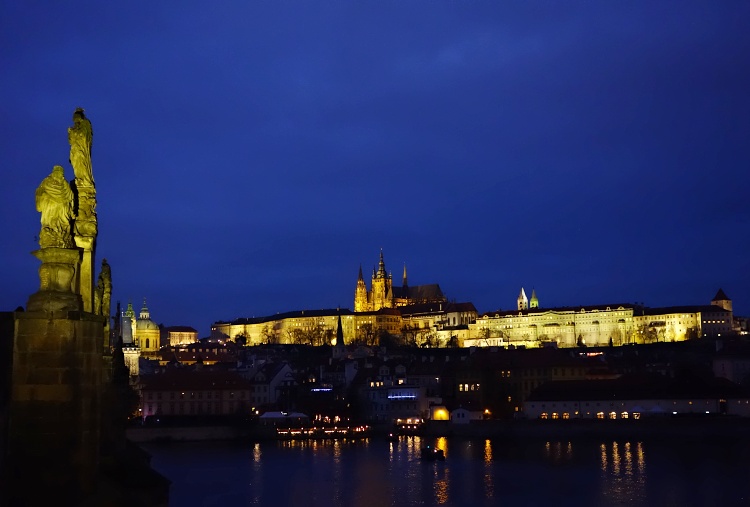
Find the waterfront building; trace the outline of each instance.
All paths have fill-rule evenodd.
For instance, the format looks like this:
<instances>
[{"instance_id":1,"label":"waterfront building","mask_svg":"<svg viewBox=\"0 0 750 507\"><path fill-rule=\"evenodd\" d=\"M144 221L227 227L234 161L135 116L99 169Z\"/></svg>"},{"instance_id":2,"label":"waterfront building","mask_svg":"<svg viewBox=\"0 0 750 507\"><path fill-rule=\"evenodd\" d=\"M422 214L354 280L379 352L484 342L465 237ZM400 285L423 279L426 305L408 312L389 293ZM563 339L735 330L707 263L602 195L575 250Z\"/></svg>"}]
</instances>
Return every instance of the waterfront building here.
<instances>
[{"instance_id":1,"label":"waterfront building","mask_svg":"<svg viewBox=\"0 0 750 507\"><path fill-rule=\"evenodd\" d=\"M143 418L165 416L207 416L249 414L252 407L252 383L234 372L222 371L172 369L158 374L141 376L141 413Z\"/></svg>"},{"instance_id":2,"label":"waterfront building","mask_svg":"<svg viewBox=\"0 0 750 507\"><path fill-rule=\"evenodd\" d=\"M644 376L625 376L613 379L555 381L547 383L535 390L523 404L523 416L532 419L637 419L646 417L680 415L733 415L745 417L750 416L750 397L746 389L725 379L674 379L656 375Z\"/></svg>"}]
</instances>

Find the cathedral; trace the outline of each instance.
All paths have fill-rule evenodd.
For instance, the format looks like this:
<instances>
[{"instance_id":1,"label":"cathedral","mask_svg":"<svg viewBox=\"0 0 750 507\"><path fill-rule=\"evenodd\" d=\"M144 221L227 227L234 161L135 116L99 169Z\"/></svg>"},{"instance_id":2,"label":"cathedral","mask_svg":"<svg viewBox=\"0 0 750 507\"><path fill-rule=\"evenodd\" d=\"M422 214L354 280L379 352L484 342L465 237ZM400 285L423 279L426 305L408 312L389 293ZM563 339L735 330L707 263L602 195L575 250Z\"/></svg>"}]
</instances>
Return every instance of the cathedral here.
<instances>
[{"instance_id":1,"label":"cathedral","mask_svg":"<svg viewBox=\"0 0 750 507\"><path fill-rule=\"evenodd\" d=\"M438 284L419 285L410 287L408 284L406 266L404 265L402 286L394 286L392 282L392 274L386 271L382 249L377 269L373 269L371 281L371 290L368 291L363 275L361 265L355 290L354 311L359 312L377 311L383 308L391 308L421 303L441 303L447 301Z\"/></svg>"}]
</instances>

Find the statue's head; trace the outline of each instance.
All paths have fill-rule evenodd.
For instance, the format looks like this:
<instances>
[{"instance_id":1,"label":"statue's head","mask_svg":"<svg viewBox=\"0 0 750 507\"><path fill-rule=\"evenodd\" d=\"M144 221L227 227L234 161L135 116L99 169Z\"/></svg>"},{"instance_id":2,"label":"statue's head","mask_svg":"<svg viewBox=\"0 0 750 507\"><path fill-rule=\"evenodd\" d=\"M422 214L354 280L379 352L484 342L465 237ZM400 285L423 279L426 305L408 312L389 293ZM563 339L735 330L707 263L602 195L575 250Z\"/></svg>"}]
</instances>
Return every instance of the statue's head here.
<instances>
[{"instance_id":1,"label":"statue's head","mask_svg":"<svg viewBox=\"0 0 750 507\"><path fill-rule=\"evenodd\" d=\"M80 107L76 108L73 114L73 119L75 123L76 120L80 120L85 119L84 109Z\"/></svg>"},{"instance_id":2,"label":"statue's head","mask_svg":"<svg viewBox=\"0 0 750 507\"><path fill-rule=\"evenodd\" d=\"M53 176L64 179L65 178L64 173L64 169L63 167L59 165L55 165L53 168L52 173Z\"/></svg>"}]
</instances>

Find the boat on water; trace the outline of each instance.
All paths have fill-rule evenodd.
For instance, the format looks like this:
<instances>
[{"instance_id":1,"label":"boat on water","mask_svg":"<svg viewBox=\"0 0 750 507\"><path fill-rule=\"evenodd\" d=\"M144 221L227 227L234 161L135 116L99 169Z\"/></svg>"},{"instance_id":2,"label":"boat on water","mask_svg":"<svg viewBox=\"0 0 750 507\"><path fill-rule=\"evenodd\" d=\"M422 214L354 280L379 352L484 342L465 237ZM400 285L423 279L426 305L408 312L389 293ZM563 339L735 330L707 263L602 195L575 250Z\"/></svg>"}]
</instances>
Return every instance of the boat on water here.
<instances>
[{"instance_id":1,"label":"boat on water","mask_svg":"<svg viewBox=\"0 0 750 507\"><path fill-rule=\"evenodd\" d=\"M445 459L444 450L434 447L430 445L425 445L421 450L421 459L425 461L444 461Z\"/></svg>"},{"instance_id":2,"label":"boat on water","mask_svg":"<svg viewBox=\"0 0 750 507\"><path fill-rule=\"evenodd\" d=\"M276 427L276 436L280 439L327 439L350 438L367 438L370 434L370 427L366 425L360 425L356 426L310 426L288 427Z\"/></svg>"}]
</instances>

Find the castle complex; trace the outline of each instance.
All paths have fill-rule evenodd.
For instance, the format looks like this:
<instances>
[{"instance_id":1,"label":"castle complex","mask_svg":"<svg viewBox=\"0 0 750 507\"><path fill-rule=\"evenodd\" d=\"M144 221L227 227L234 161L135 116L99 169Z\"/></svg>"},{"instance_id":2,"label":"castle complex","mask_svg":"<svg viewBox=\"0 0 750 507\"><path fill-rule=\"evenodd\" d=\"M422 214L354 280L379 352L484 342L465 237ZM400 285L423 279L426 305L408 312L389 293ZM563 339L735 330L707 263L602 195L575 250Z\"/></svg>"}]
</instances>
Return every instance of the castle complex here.
<instances>
[{"instance_id":1,"label":"castle complex","mask_svg":"<svg viewBox=\"0 0 750 507\"><path fill-rule=\"evenodd\" d=\"M373 268L370 291L367 290L361 267L360 268L355 290L354 305L354 312L364 312L377 311L383 308L391 308L422 303L441 303L447 301L438 284L419 285L411 287L408 284L406 266L404 265L402 286L393 286L391 273L386 272L382 249L377 269Z\"/></svg>"}]
</instances>

